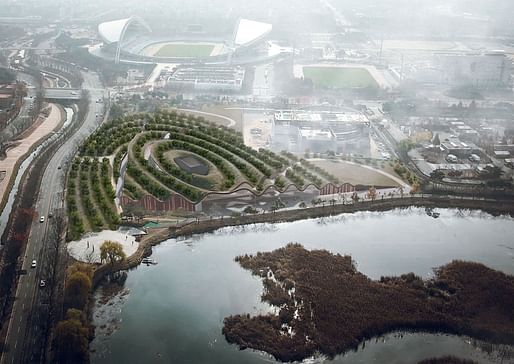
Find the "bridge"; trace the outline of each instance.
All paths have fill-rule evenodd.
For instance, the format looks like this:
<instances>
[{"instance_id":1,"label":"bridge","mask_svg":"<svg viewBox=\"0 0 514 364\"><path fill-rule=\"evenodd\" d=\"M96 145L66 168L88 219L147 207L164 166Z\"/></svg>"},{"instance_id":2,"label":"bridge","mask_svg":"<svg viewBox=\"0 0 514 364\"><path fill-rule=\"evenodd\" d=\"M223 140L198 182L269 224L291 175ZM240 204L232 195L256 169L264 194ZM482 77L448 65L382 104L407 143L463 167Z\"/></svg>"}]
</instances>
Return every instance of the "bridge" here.
<instances>
[{"instance_id":1,"label":"bridge","mask_svg":"<svg viewBox=\"0 0 514 364\"><path fill-rule=\"evenodd\" d=\"M44 88L44 96L46 100L53 101L73 101L80 100L82 93L82 89L66 88Z\"/></svg>"}]
</instances>

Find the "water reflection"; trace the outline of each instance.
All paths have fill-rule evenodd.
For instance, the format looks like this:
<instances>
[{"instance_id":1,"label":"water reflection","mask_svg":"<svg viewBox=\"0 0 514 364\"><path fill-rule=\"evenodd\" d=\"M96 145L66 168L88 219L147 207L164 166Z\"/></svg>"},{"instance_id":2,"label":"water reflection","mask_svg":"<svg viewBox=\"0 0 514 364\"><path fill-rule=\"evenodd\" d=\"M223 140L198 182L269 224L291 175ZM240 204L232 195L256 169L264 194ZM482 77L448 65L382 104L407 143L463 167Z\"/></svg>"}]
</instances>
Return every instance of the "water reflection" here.
<instances>
[{"instance_id":1,"label":"water reflection","mask_svg":"<svg viewBox=\"0 0 514 364\"><path fill-rule=\"evenodd\" d=\"M366 212L288 223L251 225L221 229L214 233L167 241L154 248L153 258L160 262L155 266L141 266L129 273L124 289L129 289L130 293L113 302L111 311L102 313L100 307L95 310L95 323L99 328L113 320L116 326L111 336L99 333L93 344L92 363L124 362L129 363L255 363L274 362L268 355L249 350L240 351L234 346L228 345L221 333L224 318L231 314L247 312L253 314L269 312L271 308L260 300L262 285L260 280L241 268L233 259L238 255L273 250L290 242L299 242L309 249L327 249L335 253L350 254L358 264L358 270L376 280L382 275L397 275L411 271L423 277L431 276L433 268L457 259L477 261L514 275L512 257L513 245L505 239L514 234L514 220L507 217L494 217L480 212L437 209L441 214L438 220L426 215L424 209L411 208L389 212ZM316 363L414 363L428 357L452 354L486 363L501 362L493 356L488 356L468 339L445 335L394 333L365 343L363 349L340 356L331 361L320 356L306 361Z\"/></svg>"}]
</instances>

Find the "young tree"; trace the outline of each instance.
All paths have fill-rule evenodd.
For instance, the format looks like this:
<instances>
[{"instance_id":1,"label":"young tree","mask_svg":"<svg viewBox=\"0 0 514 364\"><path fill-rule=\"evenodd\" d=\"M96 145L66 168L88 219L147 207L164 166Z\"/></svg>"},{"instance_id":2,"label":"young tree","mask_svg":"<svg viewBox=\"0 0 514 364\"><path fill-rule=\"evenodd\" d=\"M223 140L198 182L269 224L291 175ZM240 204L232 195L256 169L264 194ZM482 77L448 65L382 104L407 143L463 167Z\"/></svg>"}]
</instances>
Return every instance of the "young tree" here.
<instances>
[{"instance_id":1,"label":"young tree","mask_svg":"<svg viewBox=\"0 0 514 364\"><path fill-rule=\"evenodd\" d=\"M126 255L123 250L122 244L112 241L106 241L100 246L101 254L101 261L109 261L112 265L117 261L121 261L125 259Z\"/></svg>"}]
</instances>

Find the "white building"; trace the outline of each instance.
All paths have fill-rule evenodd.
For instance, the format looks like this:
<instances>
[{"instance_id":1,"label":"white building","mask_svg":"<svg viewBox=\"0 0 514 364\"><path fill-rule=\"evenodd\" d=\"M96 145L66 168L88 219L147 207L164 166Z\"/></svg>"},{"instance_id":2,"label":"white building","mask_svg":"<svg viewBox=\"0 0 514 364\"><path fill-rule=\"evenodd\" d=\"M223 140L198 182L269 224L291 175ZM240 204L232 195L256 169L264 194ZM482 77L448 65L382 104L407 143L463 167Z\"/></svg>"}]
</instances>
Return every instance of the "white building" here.
<instances>
[{"instance_id":1,"label":"white building","mask_svg":"<svg viewBox=\"0 0 514 364\"><path fill-rule=\"evenodd\" d=\"M184 88L199 91L206 91L210 90L215 91L225 91L238 92L241 90L243 83L245 74L245 70L239 67L203 67L199 66L195 67L189 67L185 66L177 68L173 74L167 79L167 84L173 88Z\"/></svg>"},{"instance_id":2,"label":"white building","mask_svg":"<svg viewBox=\"0 0 514 364\"><path fill-rule=\"evenodd\" d=\"M285 150L302 153L308 149L312 152L325 152L329 150L344 153L357 153L366 154L369 150L369 132L370 126L369 119L359 111L351 109L331 111L287 110L276 110L273 115L271 138L271 149L278 151Z\"/></svg>"},{"instance_id":3,"label":"white building","mask_svg":"<svg viewBox=\"0 0 514 364\"><path fill-rule=\"evenodd\" d=\"M454 86L465 85L473 86L479 88L486 88L506 86L510 83L510 79L512 63L506 55L504 51L492 51L487 53L467 54L442 53L435 56L435 67L439 70L440 80L441 83Z\"/></svg>"}]
</instances>

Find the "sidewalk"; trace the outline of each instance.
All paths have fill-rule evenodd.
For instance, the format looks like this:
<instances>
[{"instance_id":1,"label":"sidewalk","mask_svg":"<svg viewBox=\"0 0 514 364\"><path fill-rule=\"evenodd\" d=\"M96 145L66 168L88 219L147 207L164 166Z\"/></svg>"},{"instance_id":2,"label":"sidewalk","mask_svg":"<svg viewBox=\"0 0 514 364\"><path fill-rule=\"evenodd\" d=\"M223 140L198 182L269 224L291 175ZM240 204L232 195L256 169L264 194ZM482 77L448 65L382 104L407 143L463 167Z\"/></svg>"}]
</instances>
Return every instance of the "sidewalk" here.
<instances>
[{"instance_id":1,"label":"sidewalk","mask_svg":"<svg viewBox=\"0 0 514 364\"><path fill-rule=\"evenodd\" d=\"M7 150L7 157L0 161L0 206L3 206L3 200L7 198L10 188L9 183L12 177L14 181L16 174L17 166L25 159L25 155L44 138L61 125L65 118L62 110L57 104L48 104L51 108L50 115L46 118L41 114L35 124L21 137L23 138L16 141L17 145L14 147Z\"/></svg>"}]
</instances>

